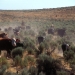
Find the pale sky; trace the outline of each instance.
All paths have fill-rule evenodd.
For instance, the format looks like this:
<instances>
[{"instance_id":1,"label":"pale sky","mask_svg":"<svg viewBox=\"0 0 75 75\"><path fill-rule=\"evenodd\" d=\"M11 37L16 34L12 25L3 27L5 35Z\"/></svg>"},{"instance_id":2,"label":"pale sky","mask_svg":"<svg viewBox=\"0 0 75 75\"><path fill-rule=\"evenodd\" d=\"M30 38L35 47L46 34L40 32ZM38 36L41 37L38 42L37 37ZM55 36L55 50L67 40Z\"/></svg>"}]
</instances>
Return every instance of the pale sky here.
<instances>
[{"instance_id":1,"label":"pale sky","mask_svg":"<svg viewBox=\"0 0 75 75\"><path fill-rule=\"evenodd\" d=\"M3 10L23 10L36 9L50 8L66 7L71 6L75 6L75 0L0 0L0 9Z\"/></svg>"}]
</instances>

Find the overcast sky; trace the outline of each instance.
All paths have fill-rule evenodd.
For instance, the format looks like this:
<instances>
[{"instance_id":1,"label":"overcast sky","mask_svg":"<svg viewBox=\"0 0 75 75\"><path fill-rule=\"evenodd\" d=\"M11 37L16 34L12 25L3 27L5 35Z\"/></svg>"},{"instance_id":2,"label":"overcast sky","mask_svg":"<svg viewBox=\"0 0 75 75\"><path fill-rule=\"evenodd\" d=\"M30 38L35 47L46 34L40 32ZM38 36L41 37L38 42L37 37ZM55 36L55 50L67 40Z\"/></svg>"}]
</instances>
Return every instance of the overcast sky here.
<instances>
[{"instance_id":1,"label":"overcast sky","mask_svg":"<svg viewBox=\"0 0 75 75\"><path fill-rule=\"evenodd\" d=\"M4 10L2 9L7 10L23 10L21 9L26 10L29 9L27 10L32 9L37 9L50 8L55 8L62 7L75 6L75 0L0 0L0 9Z\"/></svg>"}]
</instances>

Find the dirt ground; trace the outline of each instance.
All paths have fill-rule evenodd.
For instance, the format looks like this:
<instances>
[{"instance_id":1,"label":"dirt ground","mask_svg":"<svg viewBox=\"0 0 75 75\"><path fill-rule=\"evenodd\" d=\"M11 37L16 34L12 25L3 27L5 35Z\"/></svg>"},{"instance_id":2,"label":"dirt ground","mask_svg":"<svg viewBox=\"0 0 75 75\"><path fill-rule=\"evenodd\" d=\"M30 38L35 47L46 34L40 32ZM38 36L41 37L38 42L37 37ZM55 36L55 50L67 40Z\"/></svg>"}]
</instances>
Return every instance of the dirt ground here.
<instances>
[{"instance_id":1,"label":"dirt ground","mask_svg":"<svg viewBox=\"0 0 75 75\"><path fill-rule=\"evenodd\" d=\"M71 70L70 65L66 62L64 61L63 52L60 50L59 52L58 49L57 49L51 54L54 59L60 59L62 64L65 69L70 70ZM6 71L14 73L16 73L18 70L19 72L21 68L18 66L19 67L13 66L14 61L10 58L8 59L7 60L7 61L10 66ZM6 51L2 51L1 54L1 56L6 56ZM26 52L24 52L22 60L23 58L24 60L25 55L26 57L28 53ZM33 57L35 56L31 55L29 56Z\"/></svg>"}]
</instances>

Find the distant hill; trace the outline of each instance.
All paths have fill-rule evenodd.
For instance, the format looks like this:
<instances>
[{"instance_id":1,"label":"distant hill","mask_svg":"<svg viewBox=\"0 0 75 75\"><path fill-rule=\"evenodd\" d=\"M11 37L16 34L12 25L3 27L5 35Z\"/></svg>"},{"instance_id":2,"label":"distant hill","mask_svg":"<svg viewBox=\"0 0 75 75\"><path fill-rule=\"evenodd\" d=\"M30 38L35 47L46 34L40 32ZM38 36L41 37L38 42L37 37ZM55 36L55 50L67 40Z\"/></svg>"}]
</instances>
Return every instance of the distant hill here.
<instances>
[{"instance_id":1,"label":"distant hill","mask_svg":"<svg viewBox=\"0 0 75 75\"><path fill-rule=\"evenodd\" d=\"M22 19L53 19L60 20L58 19L63 20L75 20L75 6L71 6L73 7L65 7L59 8L55 8L51 9L53 8L49 9L45 9L31 10L0 10L0 22L9 21L16 21L14 20L19 21Z\"/></svg>"}]
</instances>

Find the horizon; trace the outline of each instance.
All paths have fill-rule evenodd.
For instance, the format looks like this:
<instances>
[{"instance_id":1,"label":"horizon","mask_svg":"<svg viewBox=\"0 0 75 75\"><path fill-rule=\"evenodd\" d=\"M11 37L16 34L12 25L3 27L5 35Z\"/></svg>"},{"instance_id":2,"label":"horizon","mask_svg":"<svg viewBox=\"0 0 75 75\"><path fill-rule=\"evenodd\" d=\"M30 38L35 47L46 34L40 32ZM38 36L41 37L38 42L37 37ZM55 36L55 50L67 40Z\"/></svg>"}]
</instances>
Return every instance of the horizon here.
<instances>
[{"instance_id":1,"label":"horizon","mask_svg":"<svg viewBox=\"0 0 75 75\"><path fill-rule=\"evenodd\" d=\"M29 11L34 10L32 11L37 10L49 9L60 9L64 8L75 7L75 6L67 6L65 7L60 7L52 8L48 8L36 9L0 9L1 10L13 11L12 10L14 11L19 10L17 11L21 10L19 11L24 10L31 10Z\"/></svg>"},{"instance_id":2,"label":"horizon","mask_svg":"<svg viewBox=\"0 0 75 75\"><path fill-rule=\"evenodd\" d=\"M70 1L66 0L60 0L62 1L59 0L55 0L57 1L53 0L33 0L35 1L31 0L26 0L28 1L24 0L18 0L20 1L16 0L0 0L0 10L32 10L45 9L57 8L70 7L75 6L75 0L68 0Z\"/></svg>"}]
</instances>

